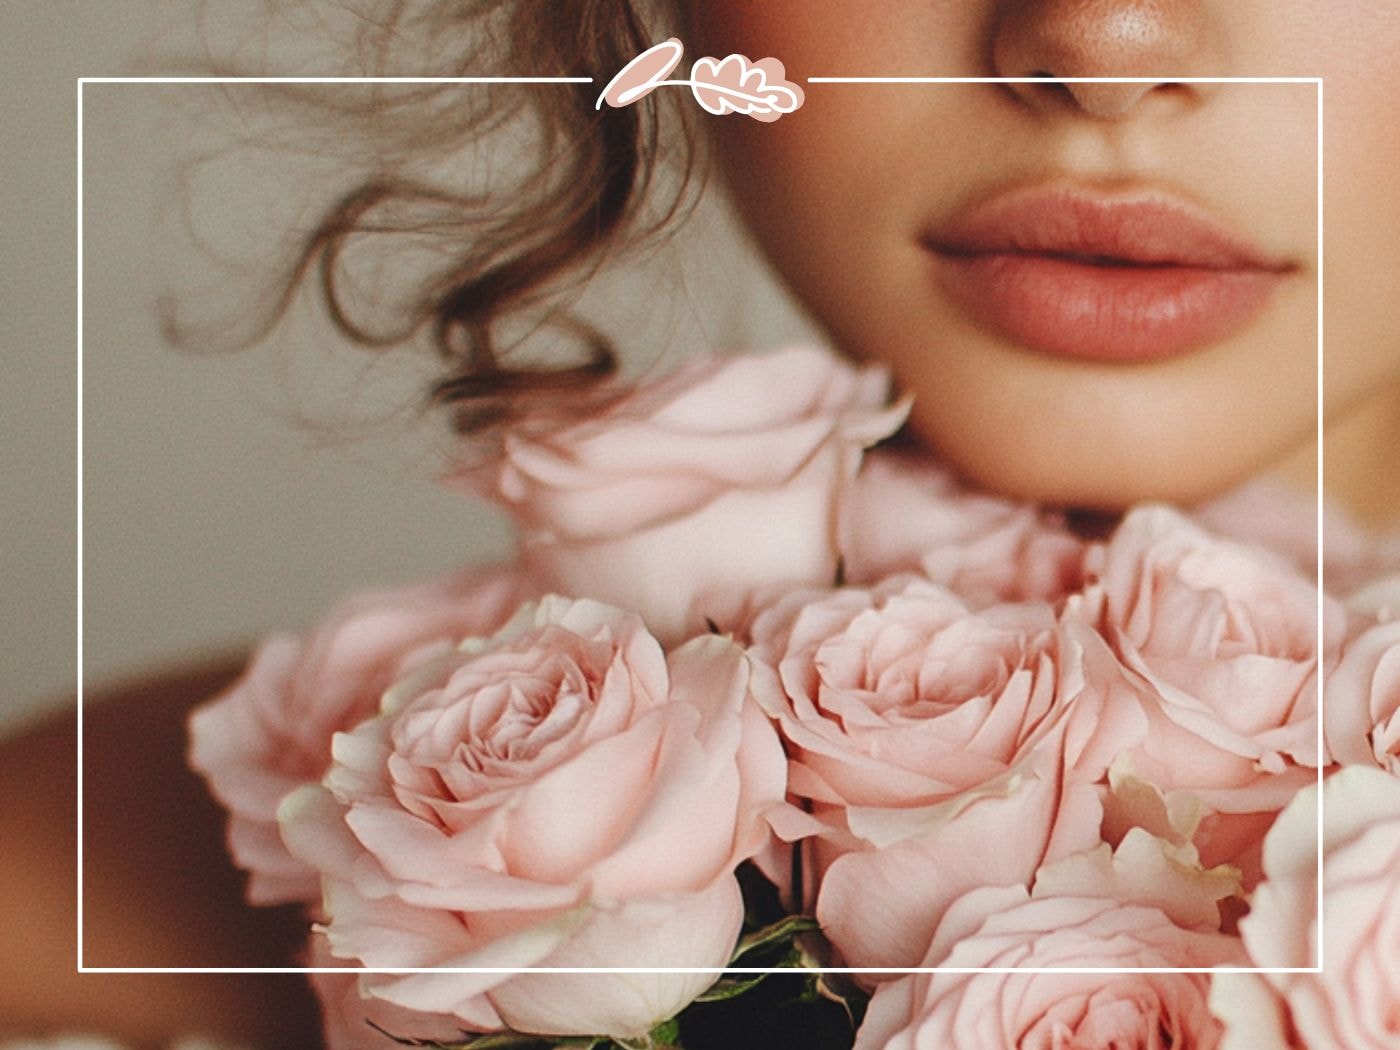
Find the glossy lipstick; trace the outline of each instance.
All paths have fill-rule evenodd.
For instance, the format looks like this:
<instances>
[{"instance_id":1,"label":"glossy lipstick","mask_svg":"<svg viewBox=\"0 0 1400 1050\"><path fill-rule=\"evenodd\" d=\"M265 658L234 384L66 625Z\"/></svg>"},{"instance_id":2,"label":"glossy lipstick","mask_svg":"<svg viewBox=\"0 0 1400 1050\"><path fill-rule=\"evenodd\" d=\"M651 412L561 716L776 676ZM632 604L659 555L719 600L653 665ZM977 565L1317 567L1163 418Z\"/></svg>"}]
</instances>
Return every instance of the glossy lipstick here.
<instances>
[{"instance_id":1,"label":"glossy lipstick","mask_svg":"<svg viewBox=\"0 0 1400 1050\"><path fill-rule=\"evenodd\" d=\"M1103 193L1077 188L1039 186L1009 190L975 206L922 238L923 246L934 255L938 284L976 323L1027 349L1063 357L1120 362L1152 361L1187 353L1217 342L1248 323L1296 267L1253 248L1196 205L1155 192Z\"/></svg>"}]
</instances>

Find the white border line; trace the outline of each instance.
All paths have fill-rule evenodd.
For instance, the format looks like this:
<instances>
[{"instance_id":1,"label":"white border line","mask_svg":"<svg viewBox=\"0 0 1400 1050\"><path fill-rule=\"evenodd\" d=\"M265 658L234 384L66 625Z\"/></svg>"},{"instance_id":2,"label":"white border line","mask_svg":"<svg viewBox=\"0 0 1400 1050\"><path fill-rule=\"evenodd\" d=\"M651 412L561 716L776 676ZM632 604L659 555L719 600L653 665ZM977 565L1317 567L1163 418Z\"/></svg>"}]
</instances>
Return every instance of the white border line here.
<instances>
[{"instance_id":1,"label":"white border line","mask_svg":"<svg viewBox=\"0 0 1400 1050\"><path fill-rule=\"evenodd\" d=\"M1254 83L1269 84L1321 84L1321 78L1313 77L1005 77L983 76L955 77L891 76L816 76L805 78L808 83L857 84L931 84L938 83L983 84L1017 83L1028 84L1085 83L1125 83L1226 84Z\"/></svg>"},{"instance_id":2,"label":"white border line","mask_svg":"<svg viewBox=\"0 0 1400 1050\"><path fill-rule=\"evenodd\" d=\"M559 966L500 967L488 966L336 967L314 966L83 966L83 87L88 84L592 84L593 77L524 77L77 77L77 605L77 953L78 973L499 973L795 973L783 967ZM1317 644L1322 652L1323 630L1323 148L1323 77L806 77L807 84L1128 84L1169 82L1175 84L1313 84L1317 89L1317 555ZM1323 973L1323 770L1323 676L1320 658L1317 676L1317 966L1121 967L1083 966L917 966L907 970L890 967L818 967L817 973Z\"/></svg>"},{"instance_id":3,"label":"white border line","mask_svg":"<svg viewBox=\"0 0 1400 1050\"><path fill-rule=\"evenodd\" d=\"M258 968L218 967L86 967L81 973L105 973L322 974L368 973L385 975L434 974L667 974L783 974L806 973L835 974L992 973L1015 974L1038 973L1062 974L1185 973L1216 974L1224 973L1243 974L1311 974L1320 972L1313 968L1254 968L1234 966L1208 967L955 967L915 968L876 967L854 968L847 967L779 968L735 967L537 967L386 967L382 968L322 967L262 967Z\"/></svg>"},{"instance_id":4,"label":"white border line","mask_svg":"<svg viewBox=\"0 0 1400 1050\"><path fill-rule=\"evenodd\" d=\"M101 84L135 83L140 84L233 84L250 83L265 84L280 83L313 84L372 84L393 83L416 84L441 83L478 84L521 83L593 83L592 77L540 76L433 77L259 77L136 76L132 77L78 77L80 87L86 83Z\"/></svg>"},{"instance_id":5,"label":"white border line","mask_svg":"<svg viewBox=\"0 0 1400 1050\"><path fill-rule=\"evenodd\" d=\"M77 227L76 262L76 331L77 341L76 396L77 431L76 435L77 475L76 605L77 745L76 766L77 852L76 907L77 921L76 952L78 972L83 973L83 914L84 892L83 843L83 812L84 790L83 759L84 723L83 716L84 694L83 538L84 532L83 473L84 453L83 404L84 295L83 290L84 256L83 219L84 199L83 158L83 82L80 78L77 87L77 176L76 193Z\"/></svg>"},{"instance_id":6,"label":"white border line","mask_svg":"<svg viewBox=\"0 0 1400 1050\"><path fill-rule=\"evenodd\" d=\"M1317 417L1318 421L1317 492L1317 585L1318 589L1317 660L1317 812L1316 954L1317 958L1316 972L1321 973L1324 967L1325 942L1324 927L1324 842L1323 759L1326 753L1324 744L1325 678L1323 661L1325 576L1324 557L1324 480L1325 476L1324 399L1324 265L1324 85L1320 77L1317 81L1317 218Z\"/></svg>"}]
</instances>

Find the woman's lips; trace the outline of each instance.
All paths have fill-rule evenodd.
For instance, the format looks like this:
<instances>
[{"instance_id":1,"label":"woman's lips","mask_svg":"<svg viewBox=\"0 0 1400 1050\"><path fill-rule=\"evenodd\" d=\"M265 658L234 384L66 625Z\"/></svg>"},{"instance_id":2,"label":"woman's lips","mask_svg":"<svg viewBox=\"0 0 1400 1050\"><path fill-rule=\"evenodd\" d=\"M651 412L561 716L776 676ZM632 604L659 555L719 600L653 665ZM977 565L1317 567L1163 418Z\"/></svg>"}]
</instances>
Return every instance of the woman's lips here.
<instances>
[{"instance_id":1,"label":"woman's lips","mask_svg":"<svg viewBox=\"0 0 1400 1050\"><path fill-rule=\"evenodd\" d=\"M1175 356L1215 343L1245 325L1264 305L1273 291L1295 268L1245 244L1196 207L1156 194L1106 195L1084 191L1043 187L1008 191L966 212L922 241L935 257L940 285L976 321L1025 348L1054 355L1110 361L1147 361Z\"/></svg>"}]
</instances>

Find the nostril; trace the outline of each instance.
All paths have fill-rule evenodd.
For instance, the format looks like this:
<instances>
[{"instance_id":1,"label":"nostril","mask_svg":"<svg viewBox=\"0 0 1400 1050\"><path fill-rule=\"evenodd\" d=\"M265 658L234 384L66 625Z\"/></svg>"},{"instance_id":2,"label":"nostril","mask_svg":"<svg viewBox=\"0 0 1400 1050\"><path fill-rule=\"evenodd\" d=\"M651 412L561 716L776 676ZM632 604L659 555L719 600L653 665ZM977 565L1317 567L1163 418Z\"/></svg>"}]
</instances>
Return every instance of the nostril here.
<instances>
[{"instance_id":1,"label":"nostril","mask_svg":"<svg viewBox=\"0 0 1400 1050\"><path fill-rule=\"evenodd\" d=\"M1048 83L1028 85L1031 90L1051 94L1068 93L1068 84L1063 83L1063 78L1050 71L1044 70L1037 70L1027 75L1030 79L1046 81Z\"/></svg>"},{"instance_id":2,"label":"nostril","mask_svg":"<svg viewBox=\"0 0 1400 1050\"><path fill-rule=\"evenodd\" d=\"M1022 102L1050 113L1060 113L1067 101L1091 118L1122 119L1132 115L1140 100L1171 101L1179 108L1206 94L1180 78L1200 70L1217 71L1223 60L1224 36L1198 0L1006 0L990 41L991 66L999 72L1019 79L1011 93ZM1131 77L1138 81L1084 79Z\"/></svg>"},{"instance_id":3,"label":"nostril","mask_svg":"<svg viewBox=\"0 0 1400 1050\"><path fill-rule=\"evenodd\" d=\"M1076 107L1072 86L1052 72L1044 70L1037 70L1025 75L1030 80L1045 82L1019 85L1025 93L1043 100L1043 104L1053 107L1065 106ZM1012 89L1013 95L1018 94L1015 90L1018 85L1010 83L1007 87Z\"/></svg>"}]
</instances>

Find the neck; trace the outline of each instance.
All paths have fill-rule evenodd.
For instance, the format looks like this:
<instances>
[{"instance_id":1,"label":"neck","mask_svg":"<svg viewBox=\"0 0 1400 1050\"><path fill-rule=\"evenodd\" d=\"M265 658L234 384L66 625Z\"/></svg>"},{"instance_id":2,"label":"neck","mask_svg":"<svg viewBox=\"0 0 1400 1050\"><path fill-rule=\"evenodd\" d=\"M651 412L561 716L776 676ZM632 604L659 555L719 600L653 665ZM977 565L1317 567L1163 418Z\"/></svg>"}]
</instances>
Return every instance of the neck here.
<instances>
[{"instance_id":1,"label":"neck","mask_svg":"<svg viewBox=\"0 0 1400 1050\"><path fill-rule=\"evenodd\" d=\"M1384 390L1329 421L1323 435L1325 450L1324 492L1328 500L1338 504L1360 524L1376 531L1390 531L1400 527L1400 384ZM1310 439L1268 473L1302 492L1315 493L1318 462L1316 442Z\"/></svg>"}]
</instances>

